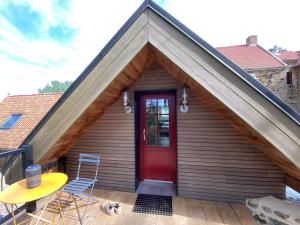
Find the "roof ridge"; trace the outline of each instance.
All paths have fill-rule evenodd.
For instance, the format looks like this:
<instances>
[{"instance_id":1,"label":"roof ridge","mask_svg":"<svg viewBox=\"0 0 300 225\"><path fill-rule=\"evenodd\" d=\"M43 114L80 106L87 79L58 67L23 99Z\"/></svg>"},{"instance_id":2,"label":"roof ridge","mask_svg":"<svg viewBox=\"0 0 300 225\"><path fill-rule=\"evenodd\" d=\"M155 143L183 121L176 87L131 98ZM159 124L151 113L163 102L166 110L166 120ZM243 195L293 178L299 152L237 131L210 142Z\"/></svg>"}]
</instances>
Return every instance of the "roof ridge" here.
<instances>
[{"instance_id":1,"label":"roof ridge","mask_svg":"<svg viewBox=\"0 0 300 225\"><path fill-rule=\"evenodd\" d=\"M268 54L272 56L273 57L285 67L287 67L287 64L282 60L270 51L267 50L258 44L257 45L257 46Z\"/></svg>"},{"instance_id":2,"label":"roof ridge","mask_svg":"<svg viewBox=\"0 0 300 225\"><path fill-rule=\"evenodd\" d=\"M244 44L240 44L242 45L233 45L225 46L215 47L216 49L225 48L238 47L245 47L248 45Z\"/></svg>"},{"instance_id":3,"label":"roof ridge","mask_svg":"<svg viewBox=\"0 0 300 225\"><path fill-rule=\"evenodd\" d=\"M51 95L61 95L65 92L55 92L51 93L39 93L27 94L23 94L17 95L19 94L13 95L8 95L4 98L9 97L13 97L28 96L36 96Z\"/></svg>"}]
</instances>

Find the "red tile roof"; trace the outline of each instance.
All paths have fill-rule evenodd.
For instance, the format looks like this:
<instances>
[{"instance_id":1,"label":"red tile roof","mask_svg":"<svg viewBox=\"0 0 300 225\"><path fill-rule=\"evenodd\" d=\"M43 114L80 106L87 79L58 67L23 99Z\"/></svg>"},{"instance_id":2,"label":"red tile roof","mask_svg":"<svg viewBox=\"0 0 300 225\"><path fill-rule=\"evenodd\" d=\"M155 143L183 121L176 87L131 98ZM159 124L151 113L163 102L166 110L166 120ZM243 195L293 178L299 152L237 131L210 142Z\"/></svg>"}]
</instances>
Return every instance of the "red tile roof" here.
<instances>
[{"instance_id":1,"label":"red tile roof","mask_svg":"<svg viewBox=\"0 0 300 225\"><path fill-rule=\"evenodd\" d=\"M52 93L48 94L43 94L23 95L7 96L0 104L0 125L6 120L8 116L14 113L21 113L22 117L9 129L0 129L0 149L9 148L15 148L19 147L24 140L37 124L44 116L50 109L57 100L61 97L62 93Z\"/></svg>"},{"instance_id":2,"label":"red tile roof","mask_svg":"<svg viewBox=\"0 0 300 225\"><path fill-rule=\"evenodd\" d=\"M277 53L276 52L276 57L277 55L280 59L285 60L297 60L299 58L299 54L298 56L299 52L297 51L281 51Z\"/></svg>"},{"instance_id":3,"label":"red tile roof","mask_svg":"<svg viewBox=\"0 0 300 225\"><path fill-rule=\"evenodd\" d=\"M228 58L242 68L247 70L260 69L280 68L284 68L286 66L285 65L282 61L272 54L258 45L257 46L239 45L235 45L237 46L220 47L216 49L219 51Z\"/></svg>"}]
</instances>

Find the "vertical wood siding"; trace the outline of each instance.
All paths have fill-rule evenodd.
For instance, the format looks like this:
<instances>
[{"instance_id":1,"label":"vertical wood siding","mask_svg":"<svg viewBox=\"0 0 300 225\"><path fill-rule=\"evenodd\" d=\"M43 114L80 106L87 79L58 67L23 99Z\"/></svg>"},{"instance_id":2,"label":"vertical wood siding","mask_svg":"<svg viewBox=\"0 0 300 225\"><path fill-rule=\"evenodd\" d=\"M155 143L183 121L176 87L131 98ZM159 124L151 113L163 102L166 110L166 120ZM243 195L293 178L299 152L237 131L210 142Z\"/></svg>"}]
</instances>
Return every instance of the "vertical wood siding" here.
<instances>
[{"instance_id":1,"label":"vertical wood siding","mask_svg":"<svg viewBox=\"0 0 300 225\"><path fill-rule=\"evenodd\" d=\"M190 112L184 114L180 113L177 106L177 140L178 192L180 196L212 200L241 202L250 197L255 197L272 194L278 196L282 196L284 192L284 173L268 159L258 146L251 143L231 126L228 122L202 102L200 98L189 93ZM85 131L66 155L66 168L71 179L75 177L77 166L77 160L79 152L101 153L102 160L99 172L99 181L95 187L115 190L130 191L135 191L135 154L134 113L128 114L123 112L121 96L113 105L109 106L101 116ZM181 86L177 81L157 64L145 71L137 81L128 89L131 103L133 103L134 92L144 90L164 90L177 89L177 102L180 103ZM83 172L88 174L89 167Z\"/></svg>"}]
</instances>

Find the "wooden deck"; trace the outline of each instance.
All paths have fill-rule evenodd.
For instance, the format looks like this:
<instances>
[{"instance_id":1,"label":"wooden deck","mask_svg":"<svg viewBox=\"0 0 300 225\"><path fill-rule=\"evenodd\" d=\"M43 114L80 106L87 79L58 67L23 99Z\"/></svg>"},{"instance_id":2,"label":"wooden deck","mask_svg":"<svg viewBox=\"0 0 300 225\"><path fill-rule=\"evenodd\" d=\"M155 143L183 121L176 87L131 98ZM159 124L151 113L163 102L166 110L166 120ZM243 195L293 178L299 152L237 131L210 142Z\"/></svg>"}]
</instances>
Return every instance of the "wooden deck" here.
<instances>
[{"instance_id":1,"label":"wooden deck","mask_svg":"<svg viewBox=\"0 0 300 225\"><path fill-rule=\"evenodd\" d=\"M237 225L252 225L257 224L243 204L231 204L218 202L204 201L192 199L175 197L173 199L173 216L163 216L157 215L136 213L132 212L133 205L136 199L137 194L133 193L112 191L96 189L93 194L100 202L89 206L86 215L84 224L93 225L149 225L194 225L198 224L209 225L220 225L224 224ZM119 215L110 216L104 213L100 208L101 204L109 201L115 201L120 202L122 209L122 213ZM64 219L65 224L80 224L77 221L67 218ZM62 221L57 214L55 224L61 224ZM67 213L76 215L76 210L72 210ZM24 219L24 215L19 219Z\"/></svg>"}]
</instances>

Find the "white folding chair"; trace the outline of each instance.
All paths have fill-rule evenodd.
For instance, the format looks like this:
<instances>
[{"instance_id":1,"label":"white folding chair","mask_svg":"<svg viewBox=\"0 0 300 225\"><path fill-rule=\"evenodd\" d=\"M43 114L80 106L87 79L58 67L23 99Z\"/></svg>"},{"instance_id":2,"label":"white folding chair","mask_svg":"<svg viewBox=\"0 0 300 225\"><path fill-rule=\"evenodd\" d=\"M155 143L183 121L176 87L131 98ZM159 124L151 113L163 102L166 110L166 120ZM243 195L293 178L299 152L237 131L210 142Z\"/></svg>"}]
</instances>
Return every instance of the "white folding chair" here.
<instances>
[{"instance_id":1,"label":"white folding chair","mask_svg":"<svg viewBox=\"0 0 300 225\"><path fill-rule=\"evenodd\" d=\"M95 154L81 153L80 153L78 161L79 161L77 174L76 179L73 180L66 184L63 190L63 192L65 192L69 194L69 198L72 198L72 202L76 203L75 204L75 207L77 211L77 217L71 216L72 215L67 215L63 213L63 216L68 217L75 219L75 218L78 219L81 225L83 224L83 221L87 207L89 204L91 199L94 199L97 203L97 200L91 196L94 188L94 186L97 180L98 170L100 163L100 155ZM83 165L94 166L95 166L95 171L94 176L90 177L86 177L81 176L80 172ZM78 203L78 199L82 199L86 200L86 204L83 205L84 209L82 215L80 215L80 211L79 210L82 206L79 207ZM90 190L88 194L87 189L90 188Z\"/></svg>"}]
</instances>

